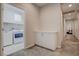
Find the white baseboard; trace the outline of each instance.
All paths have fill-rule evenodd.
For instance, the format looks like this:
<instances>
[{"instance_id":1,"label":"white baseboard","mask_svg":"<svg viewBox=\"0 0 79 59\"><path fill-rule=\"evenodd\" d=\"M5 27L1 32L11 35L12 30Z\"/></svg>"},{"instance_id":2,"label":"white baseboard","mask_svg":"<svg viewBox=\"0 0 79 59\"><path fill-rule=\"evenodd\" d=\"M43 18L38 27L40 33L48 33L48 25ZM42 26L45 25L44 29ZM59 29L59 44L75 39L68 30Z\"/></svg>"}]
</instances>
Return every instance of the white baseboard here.
<instances>
[{"instance_id":1,"label":"white baseboard","mask_svg":"<svg viewBox=\"0 0 79 59\"><path fill-rule=\"evenodd\" d=\"M57 48L61 48L61 46L57 46Z\"/></svg>"},{"instance_id":2,"label":"white baseboard","mask_svg":"<svg viewBox=\"0 0 79 59\"><path fill-rule=\"evenodd\" d=\"M36 44L30 44L32 45L28 45L26 48L26 49L31 47L35 45Z\"/></svg>"}]
</instances>

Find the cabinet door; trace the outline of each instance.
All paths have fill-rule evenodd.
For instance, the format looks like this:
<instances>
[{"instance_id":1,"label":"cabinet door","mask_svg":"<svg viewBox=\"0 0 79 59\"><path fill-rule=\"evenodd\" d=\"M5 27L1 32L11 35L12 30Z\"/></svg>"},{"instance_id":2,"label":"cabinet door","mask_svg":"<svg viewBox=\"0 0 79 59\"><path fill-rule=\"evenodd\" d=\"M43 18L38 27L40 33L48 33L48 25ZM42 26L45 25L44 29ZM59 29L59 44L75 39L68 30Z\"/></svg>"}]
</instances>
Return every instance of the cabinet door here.
<instances>
[{"instance_id":1,"label":"cabinet door","mask_svg":"<svg viewBox=\"0 0 79 59\"><path fill-rule=\"evenodd\" d=\"M10 5L6 4L3 4L3 22L5 22L12 23L14 18L13 17L13 13L15 13L11 11L13 10Z\"/></svg>"},{"instance_id":2,"label":"cabinet door","mask_svg":"<svg viewBox=\"0 0 79 59\"><path fill-rule=\"evenodd\" d=\"M42 32L36 32L36 44L38 45L42 45L43 36L42 38L41 33Z\"/></svg>"},{"instance_id":3,"label":"cabinet door","mask_svg":"<svg viewBox=\"0 0 79 59\"><path fill-rule=\"evenodd\" d=\"M19 24L23 24L24 19L23 18L23 14L21 13L22 14L16 13L14 15L14 23Z\"/></svg>"},{"instance_id":4,"label":"cabinet door","mask_svg":"<svg viewBox=\"0 0 79 59\"><path fill-rule=\"evenodd\" d=\"M57 46L57 35L55 33L47 32L45 34L44 32L43 41L43 46L49 49L55 50Z\"/></svg>"},{"instance_id":5,"label":"cabinet door","mask_svg":"<svg viewBox=\"0 0 79 59\"><path fill-rule=\"evenodd\" d=\"M12 31L6 32L3 31L3 46L11 45L13 40L12 37Z\"/></svg>"},{"instance_id":6,"label":"cabinet door","mask_svg":"<svg viewBox=\"0 0 79 59\"><path fill-rule=\"evenodd\" d=\"M36 43L37 44L43 47L53 50L55 50L57 46L57 34L56 33L46 32L39 32L36 34L37 36L36 40L37 38Z\"/></svg>"},{"instance_id":7,"label":"cabinet door","mask_svg":"<svg viewBox=\"0 0 79 59\"><path fill-rule=\"evenodd\" d=\"M3 4L3 22L11 23L22 24L23 24L23 18L24 14L23 16L24 11L18 8L8 4Z\"/></svg>"}]
</instances>

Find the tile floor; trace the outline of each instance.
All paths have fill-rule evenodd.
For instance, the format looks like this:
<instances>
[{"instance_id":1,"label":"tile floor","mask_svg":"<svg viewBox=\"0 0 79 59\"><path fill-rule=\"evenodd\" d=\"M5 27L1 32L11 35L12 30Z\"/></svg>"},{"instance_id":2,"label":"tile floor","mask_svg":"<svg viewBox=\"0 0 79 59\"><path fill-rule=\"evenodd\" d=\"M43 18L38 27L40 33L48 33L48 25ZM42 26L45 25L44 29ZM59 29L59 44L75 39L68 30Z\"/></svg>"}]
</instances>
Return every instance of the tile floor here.
<instances>
[{"instance_id":1,"label":"tile floor","mask_svg":"<svg viewBox=\"0 0 79 59\"><path fill-rule=\"evenodd\" d=\"M55 51L49 50L45 48L39 47L39 46L34 46L35 47L29 48L29 49L25 49L9 55L9 56L79 56L79 50L78 50L78 47L79 45L78 44L79 44L79 42L77 40L78 44L77 44L77 47L76 47L76 44L74 44L76 41L74 41L76 38L73 36L72 35L69 35L66 37L66 39L69 39L65 41L63 41L64 44L61 44L64 45L64 47L62 46L63 48L60 49L57 49ZM74 49L74 48L77 48L77 50ZM72 41L74 41L74 42L72 43ZM74 37L72 38L72 37ZM69 40L71 40L69 41ZM67 37L68 37L68 38ZM72 40L73 39L73 40ZM70 43L71 42L71 43ZM74 45L73 45L74 44Z\"/></svg>"},{"instance_id":2,"label":"tile floor","mask_svg":"<svg viewBox=\"0 0 79 59\"><path fill-rule=\"evenodd\" d=\"M36 46L32 48L19 51L8 56L78 56L79 54L71 52L73 53L70 52L67 52L62 49L58 49L54 51L46 49L41 47Z\"/></svg>"}]
</instances>

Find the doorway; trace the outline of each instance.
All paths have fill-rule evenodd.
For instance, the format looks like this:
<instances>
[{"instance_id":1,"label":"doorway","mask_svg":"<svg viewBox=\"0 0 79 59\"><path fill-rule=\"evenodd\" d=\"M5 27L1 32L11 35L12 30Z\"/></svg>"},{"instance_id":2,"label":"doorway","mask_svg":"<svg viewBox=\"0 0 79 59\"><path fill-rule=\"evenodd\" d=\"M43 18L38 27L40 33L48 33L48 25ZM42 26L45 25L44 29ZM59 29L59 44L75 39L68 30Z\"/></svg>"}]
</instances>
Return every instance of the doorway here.
<instances>
[{"instance_id":1,"label":"doorway","mask_svg":"<svg viewBox=\"0 0 79 59\"><path fill-rule=\"evenodd\" d=\"M79 55L78 48L79 41L78 34L79 30L78 32L79 26L78 28L79 24L78 21L79 23L78 15L77 11L73 11L75 12L70 12L66 14L64 14L64 39L62 45L65 52L66 50L66 53L72 53L72 51L74 55Z\"/></svg>"},{"instance_id":2,"label":"doorway","mask_svg":"<svg viewBox=\"0 0 79 59\"><path fill-rule=\"evenodd\" d=\"M71 13L64 14L64 38L66 39L70 39L74 40L78 39L78 33L77 35L78 31L78 20L76 12L75 11ZM74 14L74 18L73 16Z\"/></svg>"}]
</instances>

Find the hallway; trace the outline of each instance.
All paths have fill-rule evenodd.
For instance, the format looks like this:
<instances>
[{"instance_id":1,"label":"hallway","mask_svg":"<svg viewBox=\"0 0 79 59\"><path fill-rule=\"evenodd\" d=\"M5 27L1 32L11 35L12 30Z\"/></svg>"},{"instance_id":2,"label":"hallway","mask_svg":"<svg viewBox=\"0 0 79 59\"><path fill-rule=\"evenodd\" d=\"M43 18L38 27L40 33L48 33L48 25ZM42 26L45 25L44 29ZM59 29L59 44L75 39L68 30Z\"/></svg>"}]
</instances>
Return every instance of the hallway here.
<instances>
[{"instance_id":1,"label":"hallway","mask_svg":"<svg viewBox=\"0 0 79 59\"><path fill-rule=\"evenodd\" d=\"M64 40L63 41L62 46L64 51L74 54L79 55L79 41L75 36L71 34L67 34Z\"/></svg>"},{"instance_id":2,"label":"hallway","mask_svg":"<svg viewBox=\"0 0 79 59\"><path fill-rule=\"evenodd\" d=\"M76 38L74 36L70 35L71 36L70 39L66 40L63 42L62 47L61 49L57 49L55 51L49 50L38 46L34 46L34 47L28 49L22 50L12 54L8 56L79 56L79 51L75 49L78 49L78 46L76 46L77 45L79 44L79 41L76 41ZM65 39L67 39L68 36L67 35ZM78 42L78 44L75 44L75 42ZM68 43L70 42L71 46ZM73 48L74 46L75 48ZM75 41L72 41L75 40ZM72 40L70 41L70 40ZM72 38L73 38L73 39ZM73 42L73 43L72 43ZM74 45L75 45L75 46ZM73 49L72 49L73 48Z\"/></svg>"}]
</instances>

